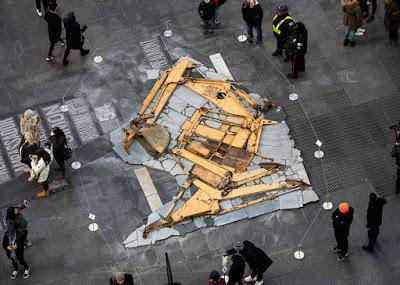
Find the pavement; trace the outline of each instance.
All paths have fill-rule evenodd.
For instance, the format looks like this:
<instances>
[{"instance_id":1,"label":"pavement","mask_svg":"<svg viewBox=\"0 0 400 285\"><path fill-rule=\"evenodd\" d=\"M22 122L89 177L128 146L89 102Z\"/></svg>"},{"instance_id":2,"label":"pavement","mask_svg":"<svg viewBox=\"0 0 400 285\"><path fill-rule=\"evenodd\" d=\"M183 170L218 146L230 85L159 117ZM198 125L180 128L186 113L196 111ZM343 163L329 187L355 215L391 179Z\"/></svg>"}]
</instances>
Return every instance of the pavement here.
<instances>
[{"instance_id":1,"label":"pavement","mask_svg":"<svg viewBox=\"0 0 400 285\"><path fill-rule=\"evenodd\" d=\"M244 32L239 1L229 1L221 8L221 24L213 34L202 35L196 1L182 0L159 1L115 0L58 1L61 15L73 10L79 22L88 25L86 46L91 49L91 54L82 59L75 50L70 54L68 68L61 65L63 47L55 46L55 62L47 63L45 59L49 45L45 21L36 15L33 0L5 0L0 3L0 150L0 210L3 215L7 207L27 198L32 201L23 213L29 222L29 236L34 245L26 251L26 259L32 268L30 279L10 281L11 265L4 255L0 260L0 284L107 284L110 273L119 270L133 273L137 285L167 284L164 254L168 252L175 281L184 284L205 284L211 269L221 269L221 254L238 239L249 239L268 253L274 262L263 278L267 284L397 284L400 276L399 247L400 223L399 197L395 195L395 163L390 154L395 135L388 127L399 121L400 97L400 48L389 47L387 35L383 28L383 10L379 5L375 22L365 25L366 35L357 38L357 47L342 47L344 29L341 23L342 12L337 0L287 0L295 19L304 22L309 32L309 49L306 57L307 71L297 81L286 81L282 76L290 70L288 64L270 55L276 45L269 28L278 1L260 1L264 9L264 43L257 47L237 42L236 37ZM185 54L211 66L208 55L221 53L234 78L252 91L275 100L284 107L292 137L301 151L308 174L320 201L295 210L284 210L222 226L198 230L181 237L174 237L155 245L126 250L121 243L127 235L144 223L151 211L135 173L137 167L123 163L112 150L109 133L131 117L136 112L151 86L147 80L147 70L163 69ZM46 200L31 199L40 186L27 183L14 149L18 142L17 117L28 107L37 110L43 120L45 135L54 124L68 130L68 138L82 167L78 171L68 168L66 180L52 169L50 180L53 194ZM350 235L349 257L340 264L331 249L334 243L329 211L322 210L321 203L328 200L337 206L340 201L347 201L356 209ZM365 225L368 196L372 190L387 198L378 245L373 253L364 252L361 247L367 240ZM162 172L148 169L163 204L168 202L178 189L174 179ZM94 232L88 231L89 213L94 213L100 230ZM316 139L322 140L323 160L314 158ZM305 252L305 258L301 261L294 259L293 254L298 248ZM294 90L300 95L300 101L292 102L287 97ZM174 35L170 39L163 36L167 22ZM58 111L61 104L67 104L71 111L65 114ZM92 61L97 54L105 60L98 65Z\"/></svg>"}]
</instances>

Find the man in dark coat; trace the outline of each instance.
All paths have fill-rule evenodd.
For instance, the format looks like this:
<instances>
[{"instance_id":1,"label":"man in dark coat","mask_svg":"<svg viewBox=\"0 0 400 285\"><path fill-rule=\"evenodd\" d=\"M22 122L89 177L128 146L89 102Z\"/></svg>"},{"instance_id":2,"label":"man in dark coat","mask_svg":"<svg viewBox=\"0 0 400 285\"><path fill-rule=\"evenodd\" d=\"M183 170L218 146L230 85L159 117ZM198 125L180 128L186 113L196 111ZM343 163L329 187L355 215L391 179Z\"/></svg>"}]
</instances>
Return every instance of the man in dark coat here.
<instances>
[{"instance_id":1,"label":"man in dark coat","mask_svg":"<svg viewBox=\"0 0 400 285\"><path fill-rule=\"evenodd\" d=\"M368 236L369 242L367 246L362 246L363 250L372 251L376 242L377 238L379 234L379 228L382 222L382 218L383 206L388 202L383 198L379 197L374 193L370 193L370 198L368 207L367 212L367 223L366 227L368 230Z\"/></svg>"},{"instance_id":2,"label":"man in dark coat","mask_svg":"<svg viewBox=\"0 0 400 285\"><path fill-rule=\"evenodd\" d=\"M263 284L263 276L264 272L268 269L273 262L265 253L264 251L259 248L257 248L254 244L247 240L243 241L239 241L235 243L234 248L230 249L224 253L225 256L234 254L239 253L244 259L250 267L251 274L244 279L248 283L255 281L254 285L259 285Z\"/></svg>"},{"instance_id":3,"label":"man in dark coat","mask_svg":"<svg viewBox=\"0 0 400 285\"><path fill-rule=\"evenodd\" d=\"M54 47L57 42L60 42L63 46L64 42L61 38L62 27L61 18L57 13L56 10L57 6L53 1L49 6L49 7L44 16L44 19L47 21L48 25L48 30L50 45L48 53L48 55L46 58L47 61L51 61L55 58L52 54Z\"/></svg>"},{"instance_id":4,"label":"man in dark coat","mask_svg":"<svg viewBox=\"0 0 400 285\"><path fill-rule=\"evenodd\" d=\"M90 51L90 49L83 49L84 39L83 34L87 28L86 24L81 28L79 23L77 22L75 17L74 12L69 12L64 19L64 25L66 32L66 38L67 46L65 50L63 62L64 66L68 65L68 61L67 58L69 54L71 49L76 50L80 50L81 56L87 55Z\"/></svg>"},{"instance_id":5,"label":"man in dark coat","mask_svg":"<svg viewBox=\"0 0 400 285\"><path fill-rule=\"evenodd\" d=\"M229 269L229 274L228 285L242 285L242 281L244 274L246 264L244 259L240 254L236 253L231 256L231 259L232 263Z\"/></svg>"},{"instance_id":6,"label":"man in dark coat","mask_svg":"<svg viewBox=\"0 0 400 285\"><path fill-rule=\"evenodd\" d=\"M110 278L110 285L134 285L133 277L131 274L127 273L117 272L114 276Z\"/></svg>"},{"instance_id":7,"label":"man in dark coat","mask_svg":"<svg viewBox=\"0 0 400 285\"><path fill-rule=\"evenodd\" d=\"M256 29L257 37L256 44L261 44L262 42L263 36L261 27L262 25L263 11L261 6L258 2L257 0L246 0L242 7L242 15L244 22L245 20L248 36L249 37L247 40L250 45L254 42L253 29L254 28Z\"/></svg>"},{"instance_id":8,"label":"man in dark coat","mask_svg":"<svg viewBox=\"0 0 400 285\"><path fill-rule=\"evenodd\" d=\"M213 28L215 19L216 11L216 7L213 1L209 0L202 0L199 5L198 8L198 12L202 20L203 32L204 34L213 32Z\"/></svg>"},{"instance_id":9,"label":"man in dark coat","mask_svg":"<svg viewBox=\"0 0 400 285\"><path fill-rule=\"evenodd\" d=\"M397 142L397 140L391 152L391 156L396 158L397 171L396 188L396 192L397 194L400 193L400 142ZM396 135L398 135L397 133Z\"/></svg>"},{"instance_id":10,"label":"man in dark coat","mask_svg":"<svg viewBox=\"0 0 400 285\"><path fill-rule=\"evenodd\" d=\"M294 79L298 78L298 72L305 72L305 55L307 51L307 39L308 37L306 28L302 22L297 22L294 27L292 34L288 40L287 44L285 46L285 51L286 55L291 61L291 73L288 73L288 78Z\"/></svg>"},{"instance_id":11,"label":"man in dark coat","mask_svg":"<svg viewBox=\"0 0 400 285\"><path fill-rule=\"evenodd\" d=\"M343 261L348 255L348 238L349 234L350 226L353 220L354 208L350 207L348 203L340 203L338 208L332 213L332 223L334 228L335 238L338 245L332 249L334 252L338 252L341 254L338 258L339 261Z\"/></svg>"},{"instance_id":12,"label":"man in dark coat","mask_svg":"<svg viewBox=\"0 0 400 285\"><path fill-rule=\"evenodd\" d=\"M272 53L272 57L273 56L283 55L283 50L286 43L291 34L294 23L293 17L289 13L289 7L286 5L282 5L277 7L277 14L274 16L272 26L273 35L274 35L277 41L277 45L276 50Z\"/></svg>"}]
</instances>

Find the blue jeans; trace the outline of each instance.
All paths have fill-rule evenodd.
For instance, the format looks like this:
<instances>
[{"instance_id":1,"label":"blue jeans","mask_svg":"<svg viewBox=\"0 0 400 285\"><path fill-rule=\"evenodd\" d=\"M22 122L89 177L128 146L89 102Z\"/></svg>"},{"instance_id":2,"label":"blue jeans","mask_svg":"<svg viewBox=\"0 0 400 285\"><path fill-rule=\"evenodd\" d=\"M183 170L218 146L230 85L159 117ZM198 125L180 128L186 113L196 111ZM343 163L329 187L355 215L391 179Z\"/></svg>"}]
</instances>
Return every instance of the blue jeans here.
<instances>
[{"instance_id":1,"label":"blue jeans","mask_svg":"<svg viewBox=\"0 0 400 285\"><path fill-rule=\"evenodd\" d=\"M262 35L261 24L257 25L254 26L246 22L246 26L248 35L250 39L249 40L249 41L253 41L254 36L253 33L253 28L257 29L256 30L257 36L257 41L262 41Z\"/></svg>"},{"instance_id":2,"label":"blue jeans","mask_svg":"<svg viewBox=\"0 0 400 285\"><path fill-rule=\"evenodd\" d=\"M214 23L214 18L213 18L209 20L206 20L202 19L202 25L204 29L204 30L208 31L213 29Z\"/></svg>"},{"instance_id":3,"label":"blue jeans","mask_svg":"<svg viewBox=\"0 0 400 285\"><path fill-rule=\"evenodd\" d=\"M350 42L354 42L356 37L356 30L351 29L348 27L346 27L345 30L345 39L350 40Z\"/></svg>"}]
</instances>

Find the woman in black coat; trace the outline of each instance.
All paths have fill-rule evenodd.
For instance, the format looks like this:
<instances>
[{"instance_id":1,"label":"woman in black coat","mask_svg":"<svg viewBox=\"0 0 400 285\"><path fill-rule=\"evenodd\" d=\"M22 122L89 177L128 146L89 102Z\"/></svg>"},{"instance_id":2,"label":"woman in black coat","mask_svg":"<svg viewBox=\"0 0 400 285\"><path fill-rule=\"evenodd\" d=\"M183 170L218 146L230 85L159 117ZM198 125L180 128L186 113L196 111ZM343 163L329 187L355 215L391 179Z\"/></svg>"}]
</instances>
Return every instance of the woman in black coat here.
<instances>
[{"instance_id":1,"label":"woman in black coat","mask_svg":"<svg viewBox=\"0 0 400 285\"><path fill-rule=\"evenodd\" d=\"M87 28L86 24L81 28L79 23L77 22L75 17L74 12L69 12L64 19L64 25L66 32L66 38L67 46L65 51L64 56L63 62L64 66L68 65L68 61L67 58L69 54L71 49L80 50L82 56L87 55L90 51L90 49L85 50L83 47L84 42L84 38L83 34Z\"/></svg>"},{"instance_id":2,"label":"woman in black coat","mask_svg":"<svg viewBox=\"0 0 400 285\"><path fill-rule=\"evenodd\" d=\"M64 133L60 128L56 127L55 126L52 130L51 135L48 139L46 143L51 149L53 153L53 155L62 172L64 173L65 172L65 168L66 152L67 141Z\"/></svg>"},{"instance_id":3,"label":"woman in black coat","mask_svg":"<svg viewBox=\"0 0 400 285\"><path fill-rule=\"evenodd\" d=\"M57 42L60 42L63 46L64 42L61 38L62 27L61 18L56 12L57 6L58 5L53 2L49 5L48 9L45 14L44 19L47 21L48 25L48 30L50 45L48 53L48 55L46 58L47 61L50 61L54 59L54 57L52 54L54 47Z\"/></svg>"}]
</instances>

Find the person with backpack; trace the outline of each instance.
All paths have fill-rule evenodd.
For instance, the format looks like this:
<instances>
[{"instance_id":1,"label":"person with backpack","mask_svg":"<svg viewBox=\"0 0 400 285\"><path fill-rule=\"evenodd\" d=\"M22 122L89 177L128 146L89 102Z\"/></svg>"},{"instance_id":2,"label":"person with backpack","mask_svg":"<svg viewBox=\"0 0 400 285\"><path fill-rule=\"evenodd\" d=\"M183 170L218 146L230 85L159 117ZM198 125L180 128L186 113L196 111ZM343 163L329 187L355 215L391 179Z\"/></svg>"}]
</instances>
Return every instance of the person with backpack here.
<instances>
[{"instance_id":1,"label":"person with backpack","mask_svg":"<svg viewBox=\"0 0 400 285\"><path fill-rule=\"evenodd\" d=\"M54 158L59 166L60 171L65 174L65 160L69 159L70 154L70 150L67 146L67 141L66 137L64 133L60 128L56 127L55 126L52 130L51 134L46 143L50 148L53 154Z\"/></svg>"},{"instance_id":2,"label":"person with backpack","mask_svg":"<svg viewBox=\"0 0 400 285\"><path fill-rule=\"evenodd\" d=\"M382 0L382 1L384 8L385 13L384 18L384 22L385 28L389 33L389 45L399 46L398 45L399 38L398 31L400 24L400 0Z\"/></svg>"},{"instance_id":3,"label":"person with backpack","mask_svg":"<svg viewBox=\"0 0 400 285\"><path fill-rule=\"evenodd\" d=\"M335 237L337 244L332 250L339 253L338 261L343 261L348 255L348 238L349 234L350 226L353 220L354 208L350 207L348 203L340 203L338 208L332 213L332 223L334 230Z\"/></svg>"},{"instance_id":4,"label":"person with backpack","mask_svg":"<svg viewBox=\"0 0 400 285\"><path fill-rule=\"evenodd\" d=\"M34 155L30 155L32 168L31 177L27 180L31 182L35 180L39 183L43 185L43 191L37 193L36 196L38 198L45 198L49 196L49 186L47 180L49 175L50 169L50 165L53 157L51 151L43 148L40 148L36 150Z\"/></svg>"},{"instance_id":5,"label":"person with backpack","mask_svg":"<svg viewBox=\"0 0 400 285\"><path fill-rule=\"evenodd\" d=\"M213 33L213 29L216 10L216 6L212 0L202 0L199 5L198 8L198 12L202 20L203 32L205 34L209 33Z\"/></svg>"}]
</instances>

